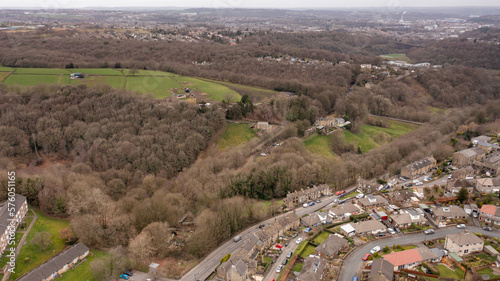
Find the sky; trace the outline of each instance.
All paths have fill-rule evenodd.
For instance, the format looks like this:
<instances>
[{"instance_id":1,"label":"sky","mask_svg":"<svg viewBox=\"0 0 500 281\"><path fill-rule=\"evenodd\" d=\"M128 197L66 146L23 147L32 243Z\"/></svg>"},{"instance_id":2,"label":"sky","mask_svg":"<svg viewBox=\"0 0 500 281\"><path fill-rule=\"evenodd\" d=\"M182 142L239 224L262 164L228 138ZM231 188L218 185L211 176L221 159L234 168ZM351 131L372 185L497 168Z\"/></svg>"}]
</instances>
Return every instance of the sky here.
<instances>
[{"instance_id":1,"label":"sky","mask_svg":"<svg viewBox=\"0 0 500 281\"><path fill-rule=\"evenodd\" d=\"M385 7L389 8L402 7L431 7L454 6L500 6L500 0L181 0L108 0L82 0L78 1L72 0L0 0L0 8L11 8L15 7L60 9L69 8L96 7L192 7L215 8L317 8L333 8L356 7Z\"/></svg>"}]
</instances>

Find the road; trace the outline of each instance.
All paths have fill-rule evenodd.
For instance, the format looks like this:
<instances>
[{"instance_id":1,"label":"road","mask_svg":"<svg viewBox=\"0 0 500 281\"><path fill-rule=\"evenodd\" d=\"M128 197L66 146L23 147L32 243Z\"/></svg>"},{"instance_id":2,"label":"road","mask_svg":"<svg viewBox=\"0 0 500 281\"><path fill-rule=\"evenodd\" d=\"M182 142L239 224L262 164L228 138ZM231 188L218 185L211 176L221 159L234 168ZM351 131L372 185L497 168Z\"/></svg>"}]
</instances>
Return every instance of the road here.
<instances>
[{"instance_id":1,"label":"road","mask_svg":"<svg viewBox=\"0 0 500 281\"><path fill-rule=\"evenodd\" d=\"M455 227L446 227L448 228L435 229L435 234L427 235L422 233L414 234L408 234L404 235L402 234L396 235L390 238L381 239L376 241L370 242L362 246L358 247L344 260L344 264L348 264L350 266L342 266L340 271L338 280L343 281L351 281L354 276L360 277L359 271L364 263L361 258L374 247L378 245L383 249L386 246L392 247L394 245L409 245L424 242L428 240L432 240L444 238L447 234L458 233L464 231L463 229L459 229ZM481 233L488 236L500 238L500 233L495 231L491 232L475 227L467 227L467 231Z\"/></svg>"},{"instance_id":2,"label":"road","mask_svg":"<svg viewBox=\"0 0 500 281\"><path fill-rule=\"evenodd\" d=\"M280 273L277 273L276 271L279 265L282 265L282 263L286 258L287 255L290 251L293 252L295 251L299 244L295 243L298 238L306 239L305 235L301 234L295 238L291 239L288 246L284 248L283 249L282 254L277 258L275 263L270 266L263 280L269 280L273 279L277 280L278 277Z\"/></svg>"},{"instance_id":3,"label":"road","mask_svg":"<svg viewBox=\"0 0 500 281\"><path fill-rule=\"evenodd\" d=\"M271 223L284 214L266 220L248 228L237 234L243 238L238 242L233 242L232 238L217 248L195 267L182 277L180 280L185 281L205 280L213 271L223 257L229 253L232 253L238 249L246 239L251 238L255 232L259 230L258 225ZM330 196L328 197L321 198L322 202L311 207L304 208L302 207L296 209L296 214L301 218L304 214L308 214L320 209L324 208L331 204L339 196ZM271 269L275 272L278 262L276 262ZM355 189L357 185L345 190L348 191ZM280 256L281 262L286 255L286 254ZM288 244L295 244L294 240Z\"/></svg>"}]
</instances>

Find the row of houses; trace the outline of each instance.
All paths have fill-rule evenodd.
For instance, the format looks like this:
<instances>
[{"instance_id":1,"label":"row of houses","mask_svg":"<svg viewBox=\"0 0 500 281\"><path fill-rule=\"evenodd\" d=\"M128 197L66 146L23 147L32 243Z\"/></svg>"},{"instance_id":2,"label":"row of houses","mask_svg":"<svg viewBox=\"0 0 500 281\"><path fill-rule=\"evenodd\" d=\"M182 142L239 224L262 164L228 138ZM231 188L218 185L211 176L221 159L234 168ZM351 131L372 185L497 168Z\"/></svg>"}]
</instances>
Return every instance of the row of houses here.
<instances>
[{"instance_id":1,"label":"row of houses","mask_svg":"<svg viewBox=\"0 0 500 281\"><path fill-rule=\"evenodd\" d=\"M401 169L401 175L410 179L414 179L415 178L423 175L427 173L436 167L437 162L433 156L428 157L412 163L406 166Z\"/></svg>"},{"instance_id":2,"label":"row of houses","mask_svg":"<svg viewBox=\"0 0 500 281\"><path fill-rule=\"evenodd\" d=\"M314 201L324 196L329 196L333 194L329 186L325 184L321 185L315 186L308 188L291 192L289 192L283 200L283 204L290 209L300 206L311 201Z\"/></svg>"}]
</instances>

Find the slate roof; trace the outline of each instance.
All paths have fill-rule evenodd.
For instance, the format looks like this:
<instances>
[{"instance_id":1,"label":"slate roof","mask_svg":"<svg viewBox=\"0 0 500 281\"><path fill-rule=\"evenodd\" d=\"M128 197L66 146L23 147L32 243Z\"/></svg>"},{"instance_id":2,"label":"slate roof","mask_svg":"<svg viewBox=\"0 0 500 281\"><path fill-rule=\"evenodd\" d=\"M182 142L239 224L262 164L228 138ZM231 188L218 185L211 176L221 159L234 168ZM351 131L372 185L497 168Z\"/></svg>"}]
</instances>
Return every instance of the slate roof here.
<instances>
[{"instance_id":1,"label":"slate roof","mask_svg":"<svg viewBox=\"0 0 500 281\"><path fill-rule=\"evenodd\" d=\"M482 179L477 179L477 183L480 185L485 186L492 186L500 187L500 180L496 178L480 178Z\"/></svg>"},{"instance_id":2,"label":"slate roof","mask_svg":"<svg viewBox=\"0 0 500 281\"><path fill-rule=\"evenodd\" d=\"M433 250L426 247L419 247L417 249L420 255L422 260L432 260L440 257L432 251Z\"/></svg>"},{"instance_id":3,"label":"slate roof","mask_svg":"<svg viewBox=\"0 0 500 281\"><path fill-rule=\"evenodd\" d=\"M8 203L11 201L5 201L3 205L0 210L0 235L4 233L10 223L9 219L13 219L12 218L7 210L8 208ZM14 202L10 202L14 205L16 213L16 215L22 205L26 200L26 197L22 195L18 194L16 194L14 198L15 198Z\"/></svg>"},{"instance_id":4,"label":"slate roof","mask_svg":"<svg viewBox=\"0 0 500 281\"><path fill-rule=\"evenodd\" d=\"M465 149L457 152L469 158L476 156L476 155L485 154L484 150L478 147L473 147L471 148Z\"/></svg>"},{"instance_id":5,"label":"slate roof","mask_svg":"<svg viewBox=\"0 0 500 281\"><path fill-rule=\"evenodd\" d=\"M434 216L439 217L450 217L448 218L455 217L463 217L467 216L467 215L464 210L460 207L456 206L451 206L447 207L438 207L432 208L432 213L433 211ZM449 208L449 211L445 211L448 210Z\"/></svg>"},{"instance_id":6,"label":"slate roof","mask_svg":"<svg viewBox=\"0 0 500 281\"><path fill-rule=\"evenodd\" d=\"M358 233L362 233L374 231L384 229L387 227L380 222L376 220L367 220L369 221L364 221L352 224L357 234Z\"/></svg>"},{"instance_id":7,"label":"slate roof","mask_svg":"<svg viewBox=\"0 0 500 281\"><path fill-rule=\"evenodd\" d=\"M426 158L412 163L406 166L410 171L415 171L420 169L431 165L434 163L436 163L436 161L432 156L427 158Z\"/></svg>"},{"instance_id":8,"label":"slate roof","mask_svg":"<svg viewBox=\"0 0 500 281\"><path fill-rule=\"evenodd\" d=\"M354 204L350 203L346 203L346 204L339 205L333 208L328 211L338 216L343 215L347 213L352 213L360 211L360 210L361 209Z\"/></svg>"},{"instance_id":9,"label":"slate roof","mask_svg":"<svg viewBox=\"0 0 500 281\"><path fill-rule=\"evenodd\" d=\"M369 280L371 281L388 280L392 281L393 280L394 270L394 265L384 259L375 259L372 264L372 267L369 274ZM379 277L384 277L382 278Z\"/></svg>"},{"instance_id":10,"label":"slate roof","mask_svg":"<svg viewBox=\"0 0 500 281\"><path fill-rule=\"evenodd\" d=\"M73 260L82 255L90 249L82 243L79 243L75 245L59 254L48 261L37 267L20 278L18 281L40 281L46 279L56 272L61 269L66 265L72 262Z\"/></svg>"},{"instance_id":11,"label":"slate roof","mask_svg":"<svg viewBox=\"0 0 500 281\"><path fill-rule=\"evenodd\" d=\"M330 257L337 253L341 249L349 242L345 239L336 235L330 234L325 241L320 244L315 248L318 253L322 253L327 256Z\"/></svg>"}]
</instances>

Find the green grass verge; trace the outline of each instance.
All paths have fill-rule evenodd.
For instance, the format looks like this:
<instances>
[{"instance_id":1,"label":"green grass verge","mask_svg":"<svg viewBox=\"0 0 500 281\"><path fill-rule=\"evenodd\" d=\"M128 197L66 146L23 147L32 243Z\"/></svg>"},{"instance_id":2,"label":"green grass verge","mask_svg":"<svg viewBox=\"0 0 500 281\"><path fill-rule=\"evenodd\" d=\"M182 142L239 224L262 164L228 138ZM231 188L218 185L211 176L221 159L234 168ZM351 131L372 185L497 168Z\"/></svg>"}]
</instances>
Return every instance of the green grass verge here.
<instances>
[{"instance_id":1,"label":"green grass verge","mask_svg":"<svg viewBox=\"0 0 500 281\"><path fill-rule=\"evenodd\" d=\"M64 273L61 277L57 277L56 280L65 281L71 281L75 280L82 281L92 281L96 280L94 277L92 272L90 268L90 263L94 260L105 257L110 254L97 250L91 250L89 255L87 256L85 261L84 261L75 268L71 269Z\"/></svg>"},{"instance_id":2,"label":"green grass verge","mask_svg":"<svg viewBox=\"0 0 500 281\"><path fill-rule=\"evenodd\" d=\"M335 159L335 155L332 150L331 150L329 141L331 137L322 135L313 134L305 139L304 142L305 147L311 152L311 153L320 155L327 158Z\"/></svg>"},{"instance_id":3,"label":"green grass verge","mask_svg":"<svg viewBox=\"0 0 500 281\"><path fill-rule=\"evenodd\" d=\"M219 137L216 141L216 143L219 149L223 149L240 145L246 143L256 136L255 132L250 128L250 124L227 123L224 131Z\"/></svg>"},{"instance_id":4,"label":"green grass verge","mask_svg":"<svg viewBox=\"0 0 500 281\"><path fill-rule=\"evenodd\" d=\"M327 239L330 234L329 232L324 231L319 234L319 235L314 238L312 242L317 245L321 244L323 242Z\"/></svg>"},{"instance_id":5,"label":"green grass verge","mask_svg":"<svg viewBox=\"0 0 500 281\"><path fill-rule=\"evenodd\" d=\"M164 98L170 96L175 92L173 89L180 89L181 87L176 81L168 77L138 76L140 77L127 76L127 90L135 91L143 94L148 93L152 93L158 98Z\"/></svg>"},{"instance_id":6,"label":"green grass verge","mask_svg":"<svg viewBox=\"0 0 500 281\"><path fill-rule=\"evenodd\" d=\"M119 70L106 68L100 68L94 69L69 69L69 71L71 71L73 73L79 72L85 75L94 75L113 76L123 76L123 72L122 74Z\"/></svg>"},{"instance_id":7,"label":"green grass verge","mask_svg":"<svg viewBox=\"0 0 500 281\"><path fill-rule=\"evenodd\" d=\"M24 75L12 74L4 80L4 83L8 85L14 85L31 86L35 86L39 84L58 84L60 79L60 75Z\"/></svg>"},{"instance_id":8,"label":"green grass verge","mask_svg":"<svg viewBox=\"0 0 500 281\"><path fill-rule=\"evenodd\" d=\"M227 87L218 84L214 81L206 80L202 80L194 78L188 77L177 77L176 80L181 83L184 88L189 88L198 90L198 91L207 93L207 96L209 99L222 101L226 96L230 97L232 101L237 101L241 100L241 95L235 91Z\"/></svg>"},{"instance_id":9,"label":"green grass verge","mask_svg":"<svg viewBox=\"0 0 500 281\"><path fill-rule=\"evenodd\" d=\"M85 78L79 79L74 79L70 80L70 84L85 84L89 86L92 86L100 84L106 84L112 86L110 87L119 88L124 88L125 78L124 76L90 76Z\"/></svg>"},{"instance_id":10,"label":"green grass verge","mask_svg":"<svg viewBox=\"0 0 500 281\"><path fill-rule=\"evenodd\" d=\"M17 265L14 273L10 275L10 280L14 280L46 261L64 249L65 243L63 239L59 238L60 230L69 226L69 221L61 219L53 218L47 216L40 212L35 210L38 216L36 221L26 239L26 244L22 247L18 257L17 258ZM51 235L52 245L42 252L37 246L29 244L37 232L49 232ZM25 263L24 261L26 257L30 257L30 263Z\"/></svg>"},{"instance_id":11,"label":"green grass verge","mask_svg":"<svg viewBox=\"0 0 500 281\"><path fill-rule=\"evenodd\" d=\"M345 139L349 143L354 143L355 145L360 147L362 152L364 153L383 144L391 142L392 140L401 136L418 128L418 125L411 124L397 121L387 120L390 125L388 128L384 128L365 124L361 126L361 130L357 135L347 130L344 130Z\"/></svg>"},{"instance_id":12,"label":"green grass verge","mask_svg":"<svg viewBox=\"0 0 500 281\"><path fill-rule=\"evenodd\" d=\"M53 68L15 68L15 74L70 74L71 71L69 70Z\"/></svg>"}]
</instances>

